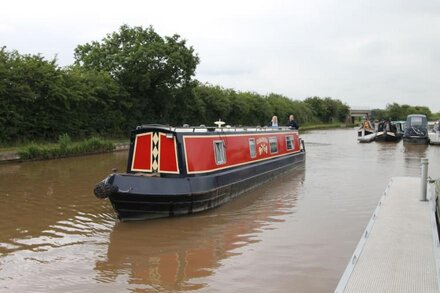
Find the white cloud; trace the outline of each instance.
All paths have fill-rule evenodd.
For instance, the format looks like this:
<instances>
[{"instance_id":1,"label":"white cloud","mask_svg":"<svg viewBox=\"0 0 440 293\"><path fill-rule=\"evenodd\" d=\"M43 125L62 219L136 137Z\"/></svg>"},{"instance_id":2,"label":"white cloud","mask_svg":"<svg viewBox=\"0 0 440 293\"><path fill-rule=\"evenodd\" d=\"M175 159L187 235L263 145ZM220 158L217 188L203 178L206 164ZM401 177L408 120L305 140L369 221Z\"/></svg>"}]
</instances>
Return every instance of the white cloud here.
<instances>
[{"instance_id":1,"label":"white cloud","mask_svg":"<svg viewBox=\"0 0 440 293\"><path fill-rule=\"evenodd\" d=\"M439 53L440 45L440 5L438 1L382 0L363 1L321 0L308 0L240 1L234 0L212 1L193 0L183 1L172 0L156 1L85 1L65 2L45 0L35 1L18 0L4 3L0 14L0 41L10 49L16 49L23 53L41 53L51 59L57 54L61 66L73 63L73 51L76 46L94 40L100 40L108 33L115 31L121 24L151 26L162 35L179 34L191 44L201 59L196 78L202 81L242 90L264 93L276 92L298 100L313 95L337 97L350 105L367 105L372 108L382 107L392 102L429 106L433 111L440 111L440 99L436 96L440 89Z\"/></svg>"}]
</instances>

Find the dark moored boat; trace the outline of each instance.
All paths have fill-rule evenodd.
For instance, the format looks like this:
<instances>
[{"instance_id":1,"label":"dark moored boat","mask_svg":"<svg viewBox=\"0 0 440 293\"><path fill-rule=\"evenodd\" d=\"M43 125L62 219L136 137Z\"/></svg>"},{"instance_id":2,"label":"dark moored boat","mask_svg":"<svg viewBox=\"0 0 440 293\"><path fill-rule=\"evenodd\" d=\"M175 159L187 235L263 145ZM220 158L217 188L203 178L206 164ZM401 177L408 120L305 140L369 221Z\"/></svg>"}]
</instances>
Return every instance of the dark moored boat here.
<instances>
[{"instance_id":1,"label":"dark moored boat","mask_svg":"<svg viewBox=\"0 0 440 293\"><path fill-rule=\"evenodd\" d=\"M218 206L246 191L305 161L305 148L297 130L286 128L235 128L207 127L171 127L159 125L142 125L131 133L129 156L126 173L111 174L96 186L94 192L97 197L102 198L108 197L119 218L123 220L133 220L155 218L194 213Z\"/></svg>"},{"instance_id":2,"label":"dark moored boat","mask_svg":"<svg viewBox=\"0 0 440 293\"><path fill-rule=\"evenodd\" d=\"M417 114L413 114L408 116L406 122L406 126L404 134L403 139L405 143L424 144L429 144L429 137L427 125L427 119L425 115Z\"/></svg>"},{"instance_id":3,"label":"dark moored boat","mask_svg":"<svg viewBox=\"0 0 440 293\"><path fill-rule=\"evenodd\" d=\"M403 135L402 123L393 121L381 121L378 125L378 127L376 137L376 141L393 142L398 142L402 139Z\"/></svg>"}]
</instances>

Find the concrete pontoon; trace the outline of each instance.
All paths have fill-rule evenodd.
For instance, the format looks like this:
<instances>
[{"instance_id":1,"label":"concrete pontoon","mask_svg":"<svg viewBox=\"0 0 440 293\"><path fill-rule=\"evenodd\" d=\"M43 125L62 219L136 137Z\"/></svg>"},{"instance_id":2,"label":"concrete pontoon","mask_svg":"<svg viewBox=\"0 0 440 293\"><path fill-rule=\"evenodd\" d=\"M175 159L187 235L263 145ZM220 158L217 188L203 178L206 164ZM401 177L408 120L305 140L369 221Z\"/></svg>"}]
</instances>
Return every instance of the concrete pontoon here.
<instances>
[{"instance_id":1,"label":"concrete pontoon","mask_svg":"<svg viewBox=\"0 0 440 293\"><path fill-rule=\"evenodd\" d=\"M421 178L413 177L394 177L390 182L362 236L348 265L340 280L335 292L439 292L439 264L440 254L439 241L435 211L435 195L432 186L428 186L428 192L433 194L430 201L420 200L420 189L423 194L423 184Z\"/></svg>"}]
</instances>

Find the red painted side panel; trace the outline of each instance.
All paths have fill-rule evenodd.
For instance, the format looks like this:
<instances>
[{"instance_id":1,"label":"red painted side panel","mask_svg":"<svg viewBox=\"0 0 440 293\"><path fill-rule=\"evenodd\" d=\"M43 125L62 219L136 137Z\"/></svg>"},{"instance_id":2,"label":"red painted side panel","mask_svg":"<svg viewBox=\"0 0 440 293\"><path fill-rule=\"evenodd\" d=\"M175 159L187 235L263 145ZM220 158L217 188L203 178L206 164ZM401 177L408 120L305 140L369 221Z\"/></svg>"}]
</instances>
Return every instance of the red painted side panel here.
<instances>
[{"instance_id":1,"label":"red painted side panel","mask_svg":"<svg viewBox=\"0 0 440 293\"><path fill-rule=\"evenodd\" d=\"M166 137L166 134L162 133L160 135L160 151L159 158L160 156L159 167L159 172L175 173L179 173L177 159L175 137L169 138Z\"/></svg>"},{"instance_id":2,"label":"red painted side panel","mask_svg":"<svg viewBox=\"0 0 440 293\"><path fill-rule=\"evenodd\" d=\"M132 170L134 171L151 172L151 133L146 134L140 134L136 136L135 142L133 158L132 165Z\"/></svg>"},{"instance_id":3,"label":"red painted side panel","mask_svg":"<svg viewBox=\"0 0 440 293\"><path fill-rule=\"evenodd\" d=\"M215 166L215 161L213 145L213 140L219 140L219 137L211 137L207 138L197 137L192 138L185 137L184 139L187 170L188 171L208 170Z\"/></svg>"},{"instance_id":4,"label":"red painted side panel","mask_svg":"<svg viewBox=\"0 0 440 293\"><path fill-rule=\"evenodd\" d=\"M282 133L243 134L227 134L219 136L185 136L184 139L186 164L188 173L198 173L207 172L250 163L256 161L265 160L274 157L286 155L290 153L300 151L298 132L284 132ZM226 152L226 164L216 164L214 149L214 143L218 141L223 141ZM251 158L249 143L250 138L255 140L256 156ZM293 136L294 150L287 150L286 143L286 136ZM271 153L270 142L270 138L276 138L277 144L277 152Z\"/></svg>"}]
</instances>

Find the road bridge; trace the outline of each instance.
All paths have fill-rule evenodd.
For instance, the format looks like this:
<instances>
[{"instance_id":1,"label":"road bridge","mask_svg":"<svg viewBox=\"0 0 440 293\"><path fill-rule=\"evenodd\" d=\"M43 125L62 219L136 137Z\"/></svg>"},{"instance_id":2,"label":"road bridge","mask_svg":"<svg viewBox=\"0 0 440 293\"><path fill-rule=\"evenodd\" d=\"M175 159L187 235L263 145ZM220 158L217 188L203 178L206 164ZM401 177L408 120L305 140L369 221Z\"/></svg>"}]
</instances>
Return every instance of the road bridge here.
<instances>
[{"instance_id":1,"label":"road bridge","mask_svg":"<svg viewBox=\"0 0 440 293\"><path fill-rule=\"evenodd\" d=\"M356 117L361 117L361 119L370 118L372 113L371 109L366 108L368 107L365 107L361 108L350 108L349 116L352 124L353 123L354 123Z\"/></svg>"}]
</instances>

